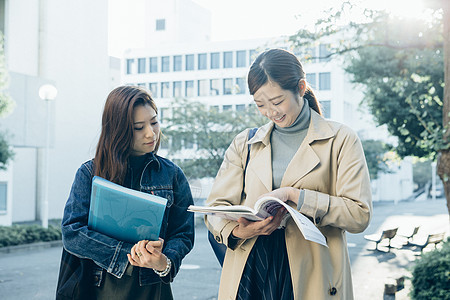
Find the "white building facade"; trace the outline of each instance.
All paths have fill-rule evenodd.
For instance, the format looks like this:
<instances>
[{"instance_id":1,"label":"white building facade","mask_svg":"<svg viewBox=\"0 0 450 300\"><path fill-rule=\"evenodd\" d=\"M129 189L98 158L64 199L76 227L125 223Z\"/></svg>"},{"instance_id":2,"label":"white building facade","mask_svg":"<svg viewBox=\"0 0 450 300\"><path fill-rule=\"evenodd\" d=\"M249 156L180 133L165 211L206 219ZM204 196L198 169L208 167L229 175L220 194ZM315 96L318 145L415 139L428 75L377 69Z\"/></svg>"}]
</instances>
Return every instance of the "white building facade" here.
<instances>
[{"instance_id":1,"label":"white building facade","mask_svg":"<svg viewBox=\"0 0 450 300\"><path fill-rule=\"evenodd\" d=\"M60 219L77 169L85 161L93 157L100 128L102 106L109 91L120 82L120 61L108 57L108 1L29 0L1 0L0 5L0 23L5 39L5 54L10 77L9 93L16 103L13 113L0 121L0 127L11 135L10 142L15 153L15 157L8 170L11 179L7 189L7 200L0 198L0 224L7 225L16 222L39 220L43 218L44 168L44 157L46 141L46 120L50 117L50 144L48 165L49 173L48 198L48 218L53 219ZM46 114L46 103L39 98L38 92L40 85L51 82L58 90L57 98L50 105L50 116ZM0 173L0 186L4 179Z\"/></svg>"},{"instance_id":2,"label":"white building facade","mask_svg":"<svg viewBox=\"0 0 450 300\"><path fill-rule=\"evenodd\" d=\"M161 3L155 0L146 1L146 11L158 7L156 16L149 13L146 19L146 49L130 49L125 52L122 64L122 84L143 86L150 91L160 110L160 118L163 125L165 117L170 114L172 99L183 98L204 103L209 106L223 111L230 110L241 110L248 106L253 106L253 100L248 91L246 77L251 63L259 53L269 48L278 47L290 50L290 46L283 37L262 39L227 41L209 41L210 33L202 30L196 34L200 23L204 22L200 28L210 29L210 13L191 1L174 0ZM386 132L375 129L373 121L357 108L363 97L363 92L351 83L349 75L345 73L340 60L328 58L327 44L323 43L302 53L294 51L303 63L307 81L313 88L322 106L324 116L348 125L362 136L373 136L376 130L380 139L386 139ZM407 171L411 162L406 162L400 173L393 169L396 175L383 174L382 178L386 177L402 185L402 191L393 193L379 193L385 190L382 179L372 182L375 192L374 200L389 200L400 201L413 193L412 172ZM191 12L196 11L195 16L202 14L207 16L183 19L185 10ZM167 153L163 146L159 153L163 155ZM305 54L314 59L304 60ZM389 198L384 198L385 194L389 194ZM195 145L189 147L195 149Z\"/></svg>"}]
</instances>

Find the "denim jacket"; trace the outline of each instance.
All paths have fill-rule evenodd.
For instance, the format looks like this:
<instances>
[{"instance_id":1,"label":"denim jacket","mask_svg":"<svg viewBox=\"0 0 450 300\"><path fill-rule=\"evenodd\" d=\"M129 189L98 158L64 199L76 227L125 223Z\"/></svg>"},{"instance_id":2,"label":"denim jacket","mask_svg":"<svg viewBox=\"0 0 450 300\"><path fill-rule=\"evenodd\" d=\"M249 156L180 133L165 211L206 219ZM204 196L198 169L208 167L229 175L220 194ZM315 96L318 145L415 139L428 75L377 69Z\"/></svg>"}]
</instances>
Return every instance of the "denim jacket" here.
<instances>
[{"instance_id":1,"label":"denim jacket","mask_svg":"<svg viewBox=\"0 0 450 300\"><path fill-rule=\"evenodd\" d=\"M154 194L168 199L161 228L160 237L164 239L163 253L172 261L172 268L170 274L161 278L150 268L139 268L139 280L141 286L160 282L171 282L179 270L182 260L192 249L194 241L194 218L193 213L187 212L187 207L193 203L191 192L186 178L181 169L170 161L152 153L141 175L140 186L141 191ZM119 278L123 276L129 262L127 256L130 252L133 244L117 240L88 228L88 220L93 172L93 159L84 163L77 171L64 211L62 226L63 245L68 252L81 258L88 258L95 262L93 273L93 281L95 285L99 286L106 271Z\"/></svg>"}]
</instances>

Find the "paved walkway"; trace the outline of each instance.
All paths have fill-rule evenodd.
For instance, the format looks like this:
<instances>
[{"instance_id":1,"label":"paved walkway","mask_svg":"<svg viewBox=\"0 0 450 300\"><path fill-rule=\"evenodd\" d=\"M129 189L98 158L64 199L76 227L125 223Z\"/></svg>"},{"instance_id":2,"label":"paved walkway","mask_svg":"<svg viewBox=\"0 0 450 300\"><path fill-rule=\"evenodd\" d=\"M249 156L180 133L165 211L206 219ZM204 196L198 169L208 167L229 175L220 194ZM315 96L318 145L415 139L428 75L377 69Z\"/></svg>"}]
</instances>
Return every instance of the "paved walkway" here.
<instances>
[{"instance_id":1,"label":"paved walkway","mask_svg":"<svg viewBox=\"0 0 450 300\"><path fill-rule=\"evenodd\" d=\"M352 269L355 300L374 300L383 299L384 284L400 276L409 276L415 259L419 257L420 252L409 248L394 249L390 252L374 251L374 243L364 239L364 235L379 232L384 229L399 226L399 233L407 231L415 225L422 225L418 235L423 235L434 232L444 232L449 233L449 218L444 198L434 201L423 201L392 203L375 203L373 216L370 225L364 233L358 234L347 234L347 238ZM61 246L49 248L18 249L10 253L0 253L0 299L5 300L38 299L46 300L54 298L57 277L61 252ZM221 268L214 257L206 238L206 227L200 222L196 228L196 242L193 250L185 259L179 273L172 286L175 299L186 300L194 299L209 300L216 300ZM405 280L405 288L396 293L395 300L401 300L410 299L408 295L411 281ZM384 299L395 299L392 297Z\"/></svg>"}]
</instances>

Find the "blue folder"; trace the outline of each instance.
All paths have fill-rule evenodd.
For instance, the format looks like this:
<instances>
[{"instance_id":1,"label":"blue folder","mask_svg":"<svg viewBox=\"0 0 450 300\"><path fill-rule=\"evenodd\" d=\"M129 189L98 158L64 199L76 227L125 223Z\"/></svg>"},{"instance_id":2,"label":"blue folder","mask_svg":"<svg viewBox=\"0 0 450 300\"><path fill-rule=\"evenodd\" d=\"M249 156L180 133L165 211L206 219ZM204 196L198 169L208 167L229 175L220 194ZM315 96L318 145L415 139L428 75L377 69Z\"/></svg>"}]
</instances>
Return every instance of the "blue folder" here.
<instances>
[{"instance_id":1,"label":"blue folder","mask_svg":"<svg viewBox=\"0 0 450 300\"><path fill-rule=\"evenodd\" d=\"M90 206L88 222L88 227L91 229L119 240L131 243L135 243L141 240L158 240L160 232L162 221L167 203L167 199L154 195L123 187L100 177L94 176L92 183L91 201Z\"/></svg>"}]
</instances>

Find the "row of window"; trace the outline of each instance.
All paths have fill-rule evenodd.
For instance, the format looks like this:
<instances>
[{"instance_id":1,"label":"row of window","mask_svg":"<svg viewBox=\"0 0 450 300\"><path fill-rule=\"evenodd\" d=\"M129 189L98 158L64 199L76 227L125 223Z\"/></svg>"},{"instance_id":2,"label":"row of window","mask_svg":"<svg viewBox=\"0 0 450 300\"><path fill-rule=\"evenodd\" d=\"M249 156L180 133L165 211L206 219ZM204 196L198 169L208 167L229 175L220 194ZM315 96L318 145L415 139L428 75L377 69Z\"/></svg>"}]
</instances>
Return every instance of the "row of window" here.
<instances>
[{"instance_id":1,"label":"row of window","mask_svg":"<svg viewBox=\"0 0 450 300\"><path fill-rule=\"evenodd\" d=\"M206 53L180 55L156 57L150 57L132 58L126 59L126 74L142 74L147 73L188 71L214 69L229 68L244 68L250 65L254 58L257 50L240 50L238 51L230 51Z\"/></svg>"},{"instance_id":2,"label":"row of window","mask_svg":"<svg viewBox=\"0 0 450 300\"><path fill-rule=\"evenodd\" d=\"M180 81L166 82L151 82L147 84L145 83L139 83L136 85L148 88L151 92L153 97L158 98L186 97L228 95L247 94L247 84L245 78L225 78L223 79L209 79ZM331 90L331 75L329 72L317 73L319 74L313 73L307 74L307 82L311 85L313 89L326 90ZM318 76L318 87L316 82Z\"/></svg>"},{"instance_id":3,"label":"row of window","mask_svg":"<svg viewBox=\"0 0 450 300\"><path fill-rule=\"evenodd\" d=\"M179 81L167 82L151 82L147 84L145 83L139 83L136 85L149 89L154 98L191 97L200 96L198 97L209 96L246 94L246 83L244 78L225 78L223 79L211 79Z\"/></svg>"}]
</instances>

